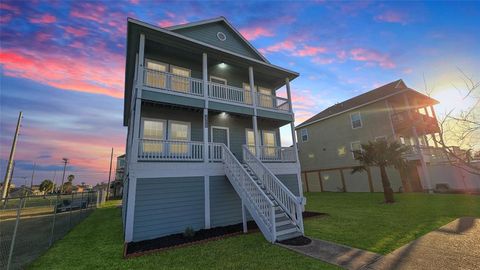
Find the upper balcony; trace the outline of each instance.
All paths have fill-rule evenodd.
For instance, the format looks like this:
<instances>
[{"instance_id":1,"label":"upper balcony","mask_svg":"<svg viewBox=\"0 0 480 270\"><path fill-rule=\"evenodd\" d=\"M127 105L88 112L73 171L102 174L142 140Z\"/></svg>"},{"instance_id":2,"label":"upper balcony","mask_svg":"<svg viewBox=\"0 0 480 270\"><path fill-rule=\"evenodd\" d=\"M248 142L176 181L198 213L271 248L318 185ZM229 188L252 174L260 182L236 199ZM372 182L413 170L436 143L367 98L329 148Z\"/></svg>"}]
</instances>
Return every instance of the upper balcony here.
<instances>
[{"instance_id":1,"label":"upper balcony","mask_svg":"<svg viewBox=\"0 0 480 270\"><path fill-rule=\"evenodd\" d=\"M409 113L406 109L395 113L391 115L393 126L397 134L410 134L412 131L412 127L416 127L418 135L432 134L440 131L438 125L436 118L419 112L415 110L411 110Z\"/></svg>"},{"instance_id":2,"label":"upper balcony","mask_svg":"<svg viewBox=\"0 0 480 270\"><path fill-rule=\"evenodd\" d=\"M217 78L215 82L211 81L207 81L207 96L204 92L204 81L200 79L187 76L182 76L168 72L145 68L143 83L145 89L152 91L185 97L185 96L203 100L207 98L213 101L233 105L238 105L250 108L254 108L254 103L252 99L252 93L248 88L250 87L241 88L230 85ZM267 89L259 88L265 92L253 91L256 107L264 110L291 114L290 102L287 98L279 97L274 95Z\"/></svg>"}]
</instances>

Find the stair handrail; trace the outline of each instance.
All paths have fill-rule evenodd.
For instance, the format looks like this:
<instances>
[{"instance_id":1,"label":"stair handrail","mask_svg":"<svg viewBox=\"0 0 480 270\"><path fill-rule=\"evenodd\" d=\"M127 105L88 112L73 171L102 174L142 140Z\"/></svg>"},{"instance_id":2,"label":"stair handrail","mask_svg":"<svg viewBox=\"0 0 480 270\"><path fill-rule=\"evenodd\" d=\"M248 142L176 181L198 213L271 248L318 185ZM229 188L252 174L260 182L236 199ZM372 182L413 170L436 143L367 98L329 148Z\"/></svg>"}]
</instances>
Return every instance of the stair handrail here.
<instances>
[{"instance_id":1,"label":"stair handrail","mask_svg":"<svg viewBox=\"0 0 480 270\"><path fill-rule=\"evenodd\" d=\"M250 205L252 205L261 218L264 224L271 235L270 241L275 242L276 238L275 211L275 205L240 163L230 150L225 144L222 144L222 148L223 152L222 157L227 177L239 187L242 192L241 197L246 199ZM263 227L259 223L260 230ZM235 181L231 180L235 179Z\"/></svg>"},{"instance_id":2,"label":"stair handrail","mask_svg":"<svg viewBox=\"0 0 480 270\"><path fill-rule=\"evenodd\" d=\"M263 184L267 190L275 199L279 205L298 227L303 233L303 224L301 204L302 200L301 198L294 195L260 160L260 159L251 152L245 144L243 147L243 157L248 166L252 169Z\"/></svg>"}]
</instances>

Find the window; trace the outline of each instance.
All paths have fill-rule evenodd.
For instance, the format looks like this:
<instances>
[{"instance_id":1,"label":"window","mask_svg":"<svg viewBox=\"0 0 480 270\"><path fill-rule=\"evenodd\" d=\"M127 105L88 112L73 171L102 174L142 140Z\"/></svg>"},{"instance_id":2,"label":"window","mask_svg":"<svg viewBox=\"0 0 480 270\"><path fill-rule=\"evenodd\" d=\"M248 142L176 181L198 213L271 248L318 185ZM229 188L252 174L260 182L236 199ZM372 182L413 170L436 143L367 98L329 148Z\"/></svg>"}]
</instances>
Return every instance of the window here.
<instances>
[{"instance_id":1,"label":"window","mask_svg":"<svg viewBox=\"0 0 480 270\"><path fill-rule=\"evenodd\" d=\"M264 157L275 157L276 147L276 135L275 131L262 131L263 137L263 153Z\"/></svg>"},{"instance_id":2,"label":"window","mask_svg":"<svg viewBox=\"0 0 480 270\"><path fill-rule=\"evenodd\" d=\"M406 141L404 137L402 136L400 136L399 139L400 139L400 143L404 145L406 144Z\"/></svg>"},{"instance_id":3,"label":"window","mask_svg":"<svg viewBox=\"0 0 480 270\"><path fill-rule=\"evenodd\" d=\"M243 83L244 95L244 99L246 104L252 104L251 91L250 84L248 83ZM255 86L255 91L257 87L258 88L259 87Z\"/></svg>"},{"instance_id":4,"label":"window","mask_svg":"<svg viewBox=\"0 0 480 270\"><path fill-rule=\"evenodd\" d=\"M225 85L227 85L227 80L223 78L212 76L210 76L210 81L214 83Z\"/></svg>"},{"instance_id":5,"label":"window","mask_svg":"<svg viewBox=\"0 0 480 270\"><path fill-rule=\"evenodd\" d=\"M146 73L145 84L148 86L158 88L166 88L166 74L168 65L167 64L156 61L150 59L146 59L145 62L146 69Z\"/></svg>"},{"instance_id":6,"label":"window","mask_svg":"<svg viewBox=\"0 0 480 270\"><path fill-rule=\"evenodd\" d=\"M142 131L143 143L142 151L148 153L157 152L155 153L160 153L164 151L164 144L163 140L165 139L166 131L166 124L165 126L166 121L162 120L152 119L143 119L143 127Z\"/></svg>"},{"instance_id":7,"label":"window","mask_svg":"<svg viewBox=\"0 0 480 270\"><path fill-rule=\"evenodd\" d=\"M351 146L352 156L354 159L358 156L357 155L354 151L362 151L362 147L360 141L355 141L357 142L351 142Z\"/></svg>"},{"instance_id":8,"label":"window","mask_svg":"<svg viewBox=\"0 0 480 270\"><path fill-rule=\"evenodd\" d=\"M262 87L258 87L259 95L259 100L258 98L259 103L258 105L262 107L269 108L273 108L273 101L272 92L270 89Z\"/></svg>"},{"instance_id":9,"label":"window","mask_svg":"<svg viewBox=\"0 0 480 270\"><path fill-rule=\"evenodd\" d=\"M302 143L303 142L307 142L308 140L308 132L306 128L300 130L301 136Z\"/></svg>"},{"instance_id":10,"label":"window","mask_svg":"<svg viewBox=\"0 0 480 270\"><path fill-rule=\"evenodd\" d=\"M253 153L255 153L255 142L254 131L251 129L246 129L246 144L249 150Z\"/></svg>"},{"instance_id":11,"label":"window","mask_svg":"<svg viewBox=\"0 0 480 270\"><path fill-rule=\"evenodd\" d=\"M360 112L356 112L358 113L354 113L350 114L352 129L361 128L362 126L362 121Z\"/></svg>"},{"instance_id":12,"label":"window","mask_svg":"<svg viewBox=\"0 0 480 270\"><path fill-rule=\"evenodd\" d=\"M169 140L174 141L189 141L190 139L190 123L184 122L173 121L169 121ZM179 142L177 143L170 143L170 147L169 152L174 154L187 153L188 149L188 144L186 143Z\"/></svg>"},{"instance_id":13,"label":"window","mask_svg":"<svg viewBox=\"0 0 480 270\"><path fill-rule=\"evenodd\" d=\"M189 78L191 75L191 70L188 69L175 66L171 65L171 73L177 76L172 76L172 80L171 85L172 90L182 92L189 92L190 88Z\"/></svg>"},{"instance_id":14,"label":"window","mask_svg":"<svg viewBox=\"0 0 480 270\"><path fill-rule=\"evenodd\" d=\"M217 32L217 38L221 41L225 41L226 39L226 35L222 32Z\"/></svg>"}]
</instances>

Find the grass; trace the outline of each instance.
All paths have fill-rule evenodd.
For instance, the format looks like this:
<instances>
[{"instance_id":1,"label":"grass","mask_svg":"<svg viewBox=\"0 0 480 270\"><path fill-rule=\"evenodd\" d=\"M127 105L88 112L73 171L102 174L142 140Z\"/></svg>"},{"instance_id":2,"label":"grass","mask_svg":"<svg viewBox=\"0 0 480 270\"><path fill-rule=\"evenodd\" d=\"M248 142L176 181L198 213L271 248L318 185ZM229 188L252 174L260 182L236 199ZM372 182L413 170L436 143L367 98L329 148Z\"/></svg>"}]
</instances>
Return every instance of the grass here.
<instances>
[{"instance_id":1,"label":"grass","mask_svg":"<svg viewBox=\"0 0 480 270\"><path fill-rule=\"evenodd\" d=\"M339 268L270 244L266 241L260 233L237 236L188 247L175 249L134 258L126 259L122 257L123 247L121 217L120 209L113 202L109 202L105 207L98 209L69 233L66 237L59 241L44 255L28 267L34 269L296 269L339 269Z\"/></svg>"},{"instance_id":2,"label":"grass","mask_svg":"<svg viewBox=\"0 0 480 270\"><path fill-rule=\"evenodd\" d=\"M436 194L432 195L411 193L395 194L396 203L389 205L383 203L383 193L308 193L307 198L307 210L324 212L330 215L324 218L305 220L306 235L317 238L347 245L379 253L386 254L415 239L462 216L471 216L480 217L480 196L475 196L451 194Z\"/></svg>"},{"instance_id":3,"label":"grass","mask_svg":"<svg viewBox=\"0 0 480 270\"><path fill-rule=\"evenodd\" d=\"M267 243L259 232L167 251L129 259L122 259L123 246L120 210L114 203L110 202L105 207L97 210L68 234L65 238L56 243L49 251L30 266L33 269L204 269L336 269L336 267ZM307 198L307 210L329 213L329 216L309 219L305 221L306 234L312 237L331 241L385 254L461 216L480 216L480 196L454 195L396 194L397 203L390 205L382 204L383 194L379 193L308 193Z\"/></svg>"}]
</instances>

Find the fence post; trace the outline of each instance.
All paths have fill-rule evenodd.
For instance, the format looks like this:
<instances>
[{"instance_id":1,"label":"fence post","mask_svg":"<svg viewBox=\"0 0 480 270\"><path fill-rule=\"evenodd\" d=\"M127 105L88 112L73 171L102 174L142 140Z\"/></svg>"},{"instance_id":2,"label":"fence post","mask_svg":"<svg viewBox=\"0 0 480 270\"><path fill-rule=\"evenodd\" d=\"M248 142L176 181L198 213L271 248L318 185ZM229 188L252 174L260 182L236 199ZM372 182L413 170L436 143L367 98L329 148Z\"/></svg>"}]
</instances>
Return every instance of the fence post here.
<instances>
[{"instance_id":1,"label":"fence post","mask_svg":"<svg viewBox=\"0 0 480 270\"><path fill-rule=\"evenodd\" d=\"M9 254L7 264L7 270L10 269L10 266L13 253L14 249L15 242L16 238L17 231L20 218L21 209L22 205L24 202L25 198L23 197L19 200L19 204L17 210L16 220L13 234L12 239L10 246Z\"/></svg>"},{"instance_id":2,"label":"fence post","mask_svg":"<svg viewBox=\"0 0 480 270\"><path fill-rule=\"evenodd\" d=\"M74 197L74 193L72 193L70 205L69 220L69 229L71 229L72 225L71 226L72 213L72 209Z\"/></svg>"},{"instance_id":3,"label":"fence post","mask_svg":"<svg viewBox=\"0 0 480 270\"><path fill-rule=\"evenodd\" d=\"M96 193L96 208L100 207L99 206L99 201L100 197L99 194L99 190L97 190Z\"/></svg>"},{"instance_id":4,"label":"fence post","mask_svg":"<svg viewBox=\"0 0 480 270\"><path fill-rule=\"evenodd\" d=\"M53 244L53 240L55 224L56 218L57 209L59 194L56 195L56 196L54 208L53 220L52 225L51 234L50 238L49 247Z\"/></svg>"},{"instance_id":5,"label":"fence post","mask_svg":"<svg viewBox=\"0 0 480 270\"><path fill-rule=\"evenodd\" d=\"M83 200L83 196L84 192L82 190L82 194L81 192L82 196L81 195L80 209L80 217L82 215L83 211L83 205L84 201Z\"/></svg>"}]
</instances>

